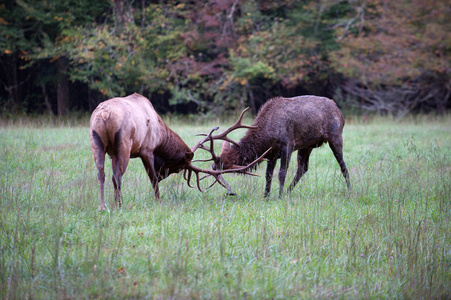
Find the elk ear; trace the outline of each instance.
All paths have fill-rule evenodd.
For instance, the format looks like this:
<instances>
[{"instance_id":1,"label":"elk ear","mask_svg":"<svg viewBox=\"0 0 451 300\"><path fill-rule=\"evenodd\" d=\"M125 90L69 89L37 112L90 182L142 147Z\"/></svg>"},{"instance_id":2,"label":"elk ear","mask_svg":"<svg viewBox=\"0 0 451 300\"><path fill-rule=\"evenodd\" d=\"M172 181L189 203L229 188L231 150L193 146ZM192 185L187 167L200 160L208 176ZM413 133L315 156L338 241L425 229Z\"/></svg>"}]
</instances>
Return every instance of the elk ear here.
<instances>
[{"instance_id":1,"label":"elk ear","mask_svg":"<svg viewBox=\"0 0 451 300\"><path fill-rule=\"evenodd\" d=\"M230 143L228 141L224 141L222 146L222 150L221 153L225 153L229 151L230 149Z\"/></svg>"},{"instance_id":2,"label":"elk ear","mask_svg":"<svg viewBox=\"0 0 451 300\"><path fill-rule=\"evenodd\" d=\"M191 162L192 158L193 160L194 153L190 151L189 151L185 153L185 161L187 162Z\"/></svg>"}]
</instances>

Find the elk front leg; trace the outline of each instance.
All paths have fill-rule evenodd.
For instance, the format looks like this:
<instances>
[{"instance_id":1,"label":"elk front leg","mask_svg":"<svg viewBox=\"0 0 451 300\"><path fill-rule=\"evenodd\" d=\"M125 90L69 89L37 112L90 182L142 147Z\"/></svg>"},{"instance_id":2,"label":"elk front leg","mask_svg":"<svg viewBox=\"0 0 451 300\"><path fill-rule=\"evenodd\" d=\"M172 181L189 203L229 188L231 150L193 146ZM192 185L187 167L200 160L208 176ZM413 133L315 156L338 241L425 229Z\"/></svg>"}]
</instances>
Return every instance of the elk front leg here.
<instances>
[{"instance_id":1,"label":"elk front leg","mask_svg":"<svg viewBox=\"0 0 451 300\"><path fill-rule=\"evenodd\" d=\"M279 194L279 198L282 196L284 187L285 180L287 172L287 168L288 169L292 151L291 150L288 146L284 147L281 151L281 161L279 173L279 181L280 185Z\"/></svg>"},{"instance_id":2,"label":"elk front leg","mask_svg":"<svg viewBox=\"0 0 451 300\"><path fill-rule=\"evenodd\" d=\"M145 155L141 156L141 159L143 163L154 190L155 200L159 200L160 197L159 192L158 180L156 172L154 166L154 158L153 153L148 153Z\"/></svg>"},{"instance_id":3,"label":"elk front leg","mask_svg":"<svg viewBox=\"0 0 451 300\"><path fill-rule=\"evenodd\" d=\"M271 187L271 183L273 175L274 170L277 162L277 158L273 158L273 159L268 160L267 164L266 175L266 181L265 192L264 197L268 197L270 192Z\"/></svg>"}]
</instances>

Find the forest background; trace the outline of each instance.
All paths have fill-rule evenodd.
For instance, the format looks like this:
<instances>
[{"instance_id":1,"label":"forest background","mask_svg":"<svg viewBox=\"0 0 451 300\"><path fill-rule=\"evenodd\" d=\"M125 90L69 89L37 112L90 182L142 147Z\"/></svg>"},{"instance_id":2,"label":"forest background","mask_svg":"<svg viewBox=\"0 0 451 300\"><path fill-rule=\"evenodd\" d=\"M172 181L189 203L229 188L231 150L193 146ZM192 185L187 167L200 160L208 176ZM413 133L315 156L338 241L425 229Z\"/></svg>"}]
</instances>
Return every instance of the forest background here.
<instances>
[{"instance_id":1,"label":"forest background","mask_svg":"<svg viewBox=\"0 0 451 300\"><path fill-rule=\"evenodd\" d=\"M430 112L442 114L451 108L451 79L450 74L451 42L450 7L448 0L367 0L271 1L267 0L169 1L125 0L5 0L0 5L0 115L9 116L21 113L64 115L72 111L84 112L93 110L98 103L109 98L138 92L150 98L158 113L193 113L220 114L250 106L254 114L268 98L276 96L319 95L334 98L342 109L359 113L375 112L401 118L409 113Z\"/></svg>"}]
</instances>

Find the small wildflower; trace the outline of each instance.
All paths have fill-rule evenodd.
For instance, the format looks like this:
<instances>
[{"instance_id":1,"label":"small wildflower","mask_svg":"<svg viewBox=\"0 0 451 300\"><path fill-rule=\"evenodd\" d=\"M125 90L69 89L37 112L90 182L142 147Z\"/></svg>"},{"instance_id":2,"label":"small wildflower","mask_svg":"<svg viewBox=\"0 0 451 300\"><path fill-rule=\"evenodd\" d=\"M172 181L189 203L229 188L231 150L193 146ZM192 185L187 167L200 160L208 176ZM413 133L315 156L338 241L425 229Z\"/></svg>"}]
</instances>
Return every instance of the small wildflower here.
<instances>
[{"instance_id":1,"label":"small wildflower","mask_svg":"<svg viewBox=\"0 0 451 300\"><path fill-rule=\"evenodd\" d=\"M360 255L363 259L364 255L364 254L360 254Z\"/></svg>"},{"instance_id":2,"label":"small wildflower","mask_svg":"<svg viewBox=\"0 0 451 300\"><path fill-rule=\"evenodd\" d=\"M117 270L119 274L120 273L121 275L125 275L126 272L124 268L122 267Z\"/></svg>"}]
</instances>

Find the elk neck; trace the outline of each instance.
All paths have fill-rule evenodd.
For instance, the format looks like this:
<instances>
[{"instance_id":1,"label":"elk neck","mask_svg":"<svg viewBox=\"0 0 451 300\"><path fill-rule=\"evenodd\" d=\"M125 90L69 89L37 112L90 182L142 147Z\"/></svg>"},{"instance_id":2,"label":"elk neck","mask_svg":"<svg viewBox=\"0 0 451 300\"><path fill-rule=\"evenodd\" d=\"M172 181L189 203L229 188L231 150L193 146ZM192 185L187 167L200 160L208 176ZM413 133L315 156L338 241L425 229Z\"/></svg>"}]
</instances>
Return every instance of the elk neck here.
<instances>
[{"instance_id":1,"label":"elk neck","mask_svg":"<svg viewBox=\"0 0 451 300\"><path fill-rule=\"evenodd\" d=\"M263 133L259 128L255 129L249 129L246 134L238 143L239 147L232 145L232 148L236 150L238 154L238 159L237 163L240 165L246 165L250 163L263 154L268 149L273 146L268 136Z\"/></svg>"},{"instance_id":2,"label":"elk neck","mask_svg":"<svg viewBox=\"0 0 451 300\"><path fill-rule=\"evenodd\" d=\"M185 153L191 151L185 143L179 136L163 123L161 127L162 127L161 134L161 141L159 145L155 148L154 154L158 156L167 162L174 161L178 161L185 156Z\"/></svg>"}]
</instances>

